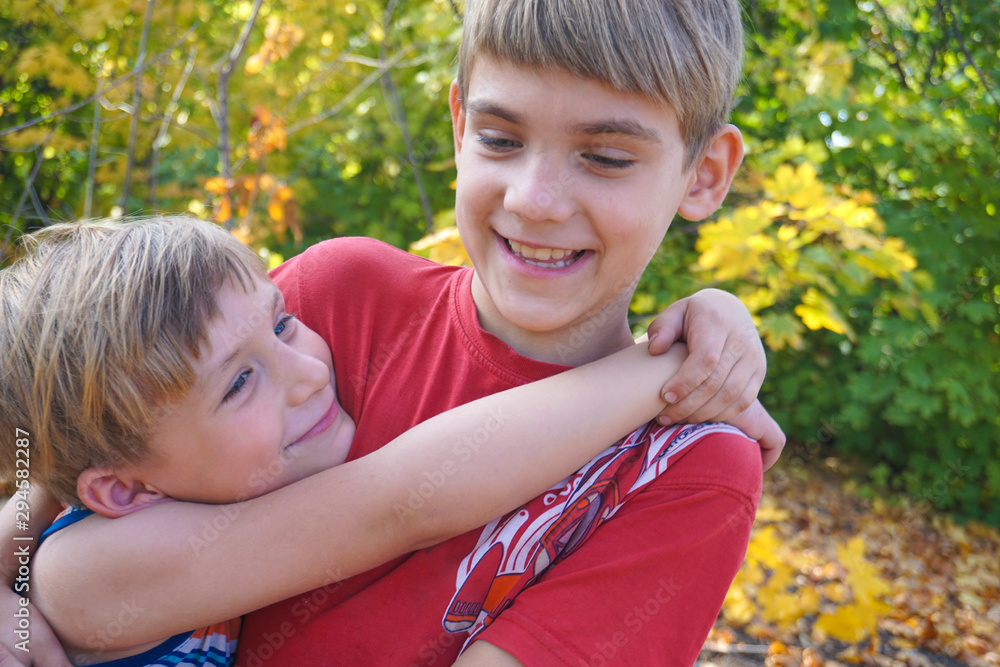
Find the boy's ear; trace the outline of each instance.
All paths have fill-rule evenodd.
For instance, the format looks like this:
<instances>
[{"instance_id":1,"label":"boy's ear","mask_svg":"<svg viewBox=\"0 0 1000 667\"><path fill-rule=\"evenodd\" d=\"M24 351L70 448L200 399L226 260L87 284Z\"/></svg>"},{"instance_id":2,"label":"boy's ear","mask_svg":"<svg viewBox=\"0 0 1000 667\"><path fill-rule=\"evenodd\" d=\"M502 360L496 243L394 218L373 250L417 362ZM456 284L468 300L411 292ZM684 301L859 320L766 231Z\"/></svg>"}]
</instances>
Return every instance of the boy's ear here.
<instances>
[{"instance_id":1,"label":"boy's ear","mask_svg":"<svg viewBox=\"0 0 1000 667\"><path fill-rule=\"evenodd\" d=\"M691 221L701 220L712 214L721 206L744 155L744 146L740 131L733 125L727 124L718 131L701 158L692 168L695 172L694 181L678 209L678 213L684 218Z\"/></svg>"},{"instance_id":2,"label":"boy's ear","mask_svg":"<svg viewBox=\"0 0 1000 667\"><path fill-rule=\"evenodd\" d=\"M152 505L173 500L169 497L143 482L129 477L109 468L92 467L85 470L78 478L77 491L80 498L86 507L97 513L110 518L117 518Z\"/></svg>"},{"instance_id":3,"label":"boy's ear","mask_svg":"<svg viewBox=\"0 0 1000 667\"><path fill-rule=\"evenodd\" d=\"M466 116L463 107L457 80L453 80L449 93L449 103L453 127L453 132L455 148L455 157L458 158L461 150L465 127Z\"/></svg>"}]
</instances>

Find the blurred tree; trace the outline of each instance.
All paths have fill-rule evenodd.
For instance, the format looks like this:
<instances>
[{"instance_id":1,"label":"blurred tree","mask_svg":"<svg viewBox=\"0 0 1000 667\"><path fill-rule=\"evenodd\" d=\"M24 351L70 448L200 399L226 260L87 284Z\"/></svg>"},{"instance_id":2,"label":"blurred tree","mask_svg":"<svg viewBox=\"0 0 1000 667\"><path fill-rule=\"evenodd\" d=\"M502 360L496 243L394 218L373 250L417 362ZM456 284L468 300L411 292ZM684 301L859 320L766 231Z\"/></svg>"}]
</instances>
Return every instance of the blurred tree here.
<instances>
[{"instance_id":1,"label":"blurred tree","mask_svg":"<svg viewBox=\"0 0 1000 667\"><path fill-rule=\"evenodd\" d=\"M232 226L248 243L285 253L334 234L369 233L403 245L421 236L450 198L450 144L445 98L459 26L456 6L445 1L311 3L294 0L278 3L185 0L173 3L90 0L65 6L17 0L0 8L4 27L0 42L0 222L7 230L2 257L11 253L11 241L23 231L56 219L188 210Z\"/></svg>"}]
</instances>

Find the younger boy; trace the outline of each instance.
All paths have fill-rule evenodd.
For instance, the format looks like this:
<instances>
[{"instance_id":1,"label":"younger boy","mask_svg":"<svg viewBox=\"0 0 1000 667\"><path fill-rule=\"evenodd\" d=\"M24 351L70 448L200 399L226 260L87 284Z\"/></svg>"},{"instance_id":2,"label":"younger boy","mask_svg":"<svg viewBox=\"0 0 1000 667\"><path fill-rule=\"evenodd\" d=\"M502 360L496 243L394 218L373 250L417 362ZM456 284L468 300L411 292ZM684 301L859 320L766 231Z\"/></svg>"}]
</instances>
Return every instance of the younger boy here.
<instances>
[{"instance_id":1,"label":"younger boy","mask_svg":"<svg viewBox=\"0 0 1000 667\"><path fill-rule=\"evenodd\" d=\"M162 218L127 224L82 223L48 228L24 259L0 273L0 349L4 349L3 430L24 432L23 446L0 450L4 471L17 470L18 449L26 450L33 479L74 508L54 525L31 565L32 600L53 626L75 663L131 658L129 664L229 664L240 614L288 595L343 578L402 553L478 525L538 493L592 456L602 446L661 409L656 387L679 365L681 350L653 359L638 345L613 358L531 386L497 394L425 422L372 455L343 465L355 426L337 402L331 354L322 339L285 311L283 300L251 251L216 226L198 220ZM452 443L480 430L487 422L491 445L455 462ZM625 468L655 475L657 462ZM409 497L419 487L421 504L414 508ZM445 477L424 495L425 481ZM535 438L546 440L544 449L530 445Z\"/></svg>"},{"instance_id":2,"label":"younger boy","mask_svg":"<svg viewBox=\"0 0 1000 667\"><path fill-rule=\"evenodd\" d=\"M626 313L635 285L676 213L696 221L720 206L743 155L740 133L726 121L740 71L742 34L737 0L468 0L458 76L450 95L458 171L456 219L475 271L434 266L369 241L336 240L315 246L275 271L275 280L300 315L328 341L341 365L339 392L359 427L350 457L365 455L412 424L468 400L544 377L631 345ZM471 630L481 630L462 659L468 664L691 665L700 649L745 551L760 488L761 451L709 435L626 503L594 507L615 516L596 531L583 530L571 553L514 598L489 596L532 566L510 558L524 532L508 521L448 541L347 581L337 592L304 595L248 616L244 627L238 665L433 665L453 662ZM546 495L513 518L522 528L545 513ZM348 281L356 288L348 295L331 287Z\"/></svg>"}]
</instances>

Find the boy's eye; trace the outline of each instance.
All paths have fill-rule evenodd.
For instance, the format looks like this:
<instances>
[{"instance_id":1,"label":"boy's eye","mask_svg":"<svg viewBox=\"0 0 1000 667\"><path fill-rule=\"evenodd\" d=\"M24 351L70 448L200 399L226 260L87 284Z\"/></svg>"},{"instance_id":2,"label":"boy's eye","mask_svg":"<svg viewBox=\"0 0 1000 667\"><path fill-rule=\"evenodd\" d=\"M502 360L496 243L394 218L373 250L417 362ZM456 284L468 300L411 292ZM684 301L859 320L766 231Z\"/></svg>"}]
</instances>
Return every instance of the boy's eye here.
<instances>
[{"instance_id":1,"label":"boy's eye","mask_svg":"<svg viewBox=\"0 0 1000 667\"><path fill-rule=\"evenodd\" d=\"M483 134L477 134L476 137L478 142L489 150L498 151L504 151L520 147L518 142L511 139L496 137Z\"/></svg>"},{"instance_id":2,"label":"boy's eye","mask_svg":"<svg viewBox=\"0 0 1000 667\"><path fill-rule=\"evenodd\" d=\"M247 381L252 371L250 368L241 372L232 385L226 394L223 399L223 404L238 395Z\"/></svg>"},{"instance_id":3,"label":"boy's eye","mask_svg":"<svg viewBox=\"0 0 1000 667\"><path fill-rule=\"evenodd\" d=\"M620 159L594 153L586 153L583 157L602 169L626 169L635 164L635 160Z\"/></svg>"},{"instance_id":4,"label":"boy's eye","mask_svg":"<svg viewBox=\"0 0 1000 667\"><path fill-rule=\"evenodd\" d=\"M275 335L278 336L285 332L288 327L290 321L295 318L295 315L289 315L284 316L279 320L275 326L274 331Z\"/></svg>"}]
</instances>

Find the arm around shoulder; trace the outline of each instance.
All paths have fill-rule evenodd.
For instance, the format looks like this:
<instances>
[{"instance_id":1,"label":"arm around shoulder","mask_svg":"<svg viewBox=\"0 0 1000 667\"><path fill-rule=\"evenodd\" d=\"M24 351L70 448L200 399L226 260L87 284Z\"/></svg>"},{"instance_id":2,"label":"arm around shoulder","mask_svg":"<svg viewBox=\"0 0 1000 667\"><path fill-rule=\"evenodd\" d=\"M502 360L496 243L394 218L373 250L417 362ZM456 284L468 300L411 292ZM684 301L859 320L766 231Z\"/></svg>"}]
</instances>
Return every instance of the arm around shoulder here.
<instances>
[{"instance_id":1,"label":"arm around shoulder","mask_svg":"<svg viewBox=\"0 0 1000 667\"><path fill-rule=\"evenodd\" d=\"M475 401L423 423L373 454L317 474L266 495L236 505L218 506L176 502L160 504L117 519L89 516L78 529L57 534L40 556L38 574L48 576L45 612L55 619L62 635L81 648L94 629L116 619L124 595L146 610L118 640L121 647L134 646L229 618L358 573L414 549L433 544L483 524L535 497L659 411L662 406L657 390L664 373L680 365L684 349L653 359L642 345L547 380ZM466 456L456 453L453 444L492 420L489 445ZM407 508L408 497L435 471L444 471L444 481L421 508ZM59 600L89 600L87 616Z\"/></svg>"}]
</instances>

